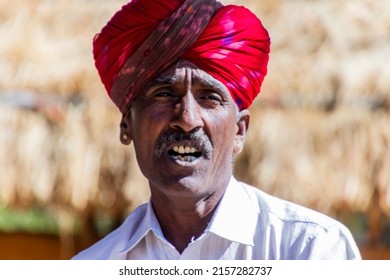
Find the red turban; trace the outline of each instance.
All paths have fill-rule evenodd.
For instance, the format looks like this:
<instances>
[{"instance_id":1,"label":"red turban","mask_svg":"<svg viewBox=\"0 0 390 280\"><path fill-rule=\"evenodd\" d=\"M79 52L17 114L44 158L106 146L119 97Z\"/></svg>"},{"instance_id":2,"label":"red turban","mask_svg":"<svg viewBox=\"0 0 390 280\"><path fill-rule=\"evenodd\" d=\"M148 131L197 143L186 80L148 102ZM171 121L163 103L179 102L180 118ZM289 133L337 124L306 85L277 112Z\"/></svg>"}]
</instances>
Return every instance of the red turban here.
<instances>
[{"instance_id":1,"label":"red turban","mask_svg":"<svg viewBox=\"0 0 390 280\"><path fill-rule=\"evenodd\" d=\"M133 0L116 13L100 33L95 36L93 44L93 51L96 67L103 83L110 97L123 114L128 111L132 101L143 89L149 80L168 68L180 58L186 59L224 84L240 109L248 108L260 91L261 84L267 72L267 67L270 49L270 41L268 33L254 14L244 7L232 5L225 6L214 0Z\"/></svg>"}]
</instances>

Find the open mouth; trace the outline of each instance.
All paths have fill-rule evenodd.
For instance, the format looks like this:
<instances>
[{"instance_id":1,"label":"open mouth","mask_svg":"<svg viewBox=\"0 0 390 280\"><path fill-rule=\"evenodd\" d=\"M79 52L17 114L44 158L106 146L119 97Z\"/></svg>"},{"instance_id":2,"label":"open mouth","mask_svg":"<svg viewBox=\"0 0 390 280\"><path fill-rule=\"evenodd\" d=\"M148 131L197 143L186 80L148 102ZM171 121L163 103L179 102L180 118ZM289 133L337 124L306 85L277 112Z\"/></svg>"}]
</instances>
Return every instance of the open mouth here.
<instances>
[{"instance_id":1,"label":"open mouth","mask_svg":"<svg viewBox=\"0 0 390 280\"><path fill-rule=\"evenodd\" d=\"M173 148L168 151L168 155L172 158L177 161L188 162L192 162L201 157L202 156L202 152L197 149L197 148L189 146L174 146Z\"/></svg>"}]
</instances>

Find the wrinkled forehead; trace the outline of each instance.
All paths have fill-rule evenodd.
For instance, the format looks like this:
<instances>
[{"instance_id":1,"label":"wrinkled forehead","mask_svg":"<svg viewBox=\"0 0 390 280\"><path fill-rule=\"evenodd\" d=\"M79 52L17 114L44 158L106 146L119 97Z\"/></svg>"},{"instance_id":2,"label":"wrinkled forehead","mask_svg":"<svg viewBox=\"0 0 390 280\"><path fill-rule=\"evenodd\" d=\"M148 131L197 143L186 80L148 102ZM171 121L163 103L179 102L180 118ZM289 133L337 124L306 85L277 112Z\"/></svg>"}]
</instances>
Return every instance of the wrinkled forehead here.
<instances>
[{"instance_id":1,"label":"wrinkled forehead","mask_svg":"<svg viewBox=\"0 0 390 280\"><path fill-rule=\"evenodd\" d=\"M180 84L185 84L193 86L197 86L209 89L213 89L217 90L222 93L228 95L233 102L228 89L222 82L215 78L205 71L201 69L191 62L184 59L179 60L165 71L158 75L149 82L147 87L148 87L160 84L166 84L174 86Z\"/></svg>"}]
</instances>

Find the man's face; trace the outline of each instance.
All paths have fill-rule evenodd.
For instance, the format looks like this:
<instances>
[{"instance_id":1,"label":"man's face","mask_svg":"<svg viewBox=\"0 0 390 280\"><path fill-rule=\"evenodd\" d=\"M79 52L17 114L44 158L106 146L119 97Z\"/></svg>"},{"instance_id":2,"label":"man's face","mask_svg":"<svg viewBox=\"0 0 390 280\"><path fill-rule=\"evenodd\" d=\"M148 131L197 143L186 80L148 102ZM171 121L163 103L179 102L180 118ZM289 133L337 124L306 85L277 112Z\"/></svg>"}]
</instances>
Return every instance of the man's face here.
<instances>
[{"instance_id":1,"label":"man's face","mask_svg":"<svg viewBox=\"0 0 390 280\"><path fill-rule=\"evenodd\" d=\"M234 102L227 89L223 84L189 62L182 60L150 82L134 102L130 111L124 118L131 138L134 144L138 163L143 174L149 181L152 193L156 192L168 195L197 197L210 195L219 188L225 187L230 179L233 168L232 164L235 144L241 144L244 139L249 117L247 111L239 113Z\"/></svg>"}]
</instances>

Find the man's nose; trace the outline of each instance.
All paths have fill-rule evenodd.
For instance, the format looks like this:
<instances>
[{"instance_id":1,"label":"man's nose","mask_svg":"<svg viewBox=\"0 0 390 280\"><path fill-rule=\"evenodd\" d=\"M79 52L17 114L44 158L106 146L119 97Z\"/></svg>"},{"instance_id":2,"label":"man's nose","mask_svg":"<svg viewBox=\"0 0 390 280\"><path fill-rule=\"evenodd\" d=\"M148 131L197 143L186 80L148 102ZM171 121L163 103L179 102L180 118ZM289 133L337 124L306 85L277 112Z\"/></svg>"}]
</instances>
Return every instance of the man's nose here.
<instances>
[{"instance_id":1,"label":"man's nose","mask_svg":"<svg viewBox=\"0 0 390 280\"><path fill-rule=\"evenodd\" d=\"M171 127L177 129L179 128L186 132L189 132L201 128L203 125L203 121L201 117L201 109L196 99L191 93L188 93L184 96L183 96L177 104L175 104L174 112L174 116L171 123Z\"/></svg>"}]
</instances>

